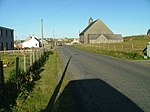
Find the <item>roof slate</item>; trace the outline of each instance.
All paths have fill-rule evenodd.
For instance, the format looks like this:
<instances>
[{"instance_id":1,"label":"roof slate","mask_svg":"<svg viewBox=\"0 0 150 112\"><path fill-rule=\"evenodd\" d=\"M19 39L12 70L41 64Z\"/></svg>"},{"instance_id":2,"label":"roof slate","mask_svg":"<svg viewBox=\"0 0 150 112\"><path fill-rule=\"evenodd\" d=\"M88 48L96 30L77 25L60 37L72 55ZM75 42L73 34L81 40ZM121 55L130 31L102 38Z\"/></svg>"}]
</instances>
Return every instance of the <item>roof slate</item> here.
<instances>
[{"instance_id":1,"label":"roof slate","mask_svg":"<svg viewBox=\"0 0 150 112\"><path fill-rule=\"evenodd\" d=\"M81 35L83 35L94 23L98 20L96 20L94 21L85 28L80 34Z\"/></svg>"},{"instance_id":2,"label":"roof slate","mask_svg":"<svg viewBox=\"0 0 150 112\"><path fill-rule=\"evenodd\" d=\"M12 29L0 26L0 29L2 29L14 31L14 29Z\"/></svg>"},{"instance_id":3,"label":"roof slate","mask_svg":"<svg viewBox=\"0 0 150 112\"><path fill-rule=\"evenodd\" d=\"M32 37L35 39L39 42L40 42L39 39L38 40L35 36L31 36L29 37L24 41L26 42L32 39Z\"/></svg>"},{"instance_id":4,"label":"roof slate","mask_svg":"<svg viewBox=\"0 0 150 112\"><path fill-rule=\"evenodd\" d=\"M98 33L103 33L107 34L105 33L113 34L113 33L107 26L107 24L106 26L104 22L103 24L103 21L99 19L98 19L94 21L85 28L79 35L84 35L84 33L88 30L95 24L98 22L99 22L100 26L97 27L100 27L100 32Z\"/></svg>"}]
</instances>

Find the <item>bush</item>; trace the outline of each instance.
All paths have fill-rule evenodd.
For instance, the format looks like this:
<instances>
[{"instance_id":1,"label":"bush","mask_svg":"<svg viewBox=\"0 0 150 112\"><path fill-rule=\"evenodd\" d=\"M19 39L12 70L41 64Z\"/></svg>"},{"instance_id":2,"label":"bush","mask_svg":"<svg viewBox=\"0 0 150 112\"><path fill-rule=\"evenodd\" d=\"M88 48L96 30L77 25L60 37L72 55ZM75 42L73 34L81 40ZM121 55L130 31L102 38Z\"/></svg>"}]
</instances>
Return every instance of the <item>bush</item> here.
<instances>
[{"instance_id":1,"label":"bush","mask_svg":"<svg viewBox=\"0 0 150 112\"><path fill-rule=\"evenodd\" d=\"M26 71L28 72L23 72L25 71L20 68L19 67L18 74L17 78L16 76L16 71L14 68L10 73L9 82L11 82L16 83L18 90L19 88L20 95L21 97L26 98L31 90L32 90L34 84L34 80L35 81L41 77L39 75L41 71L40 69L45 63L50 53L51 55L51 52L46 52L39 60L34 63L32 67L28 68L30 69Z\"/></svg>"}]
</instances>

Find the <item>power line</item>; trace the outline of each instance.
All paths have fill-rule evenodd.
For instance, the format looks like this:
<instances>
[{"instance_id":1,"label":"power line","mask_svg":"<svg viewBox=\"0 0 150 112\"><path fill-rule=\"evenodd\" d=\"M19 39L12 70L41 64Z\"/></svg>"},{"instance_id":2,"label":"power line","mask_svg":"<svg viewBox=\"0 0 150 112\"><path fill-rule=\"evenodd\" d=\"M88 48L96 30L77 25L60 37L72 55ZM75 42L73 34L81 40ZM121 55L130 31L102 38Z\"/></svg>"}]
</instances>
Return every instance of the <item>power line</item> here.
<instances>
[{"instance_id":1,"label":"power line","mask_svg":"<svg viewBox=\"0 0 150 112\"><path fill-rule=\"evenodd\" d=\"M50 16L54 15L58 13L71 6L75 3L76 0L72 0L70 3L59 9L53 12L48 16Z\"/></svg>"},{"instance_id":2,"label":"power line","mask_svg":"<svg viewBox=\"0 0 150 112\"><path fill-rule=\"evenodd\" d=\"M39 23L39 21L41 18L46 19L55 15L62 11L71 6L75 3L76 0L72 0L71 2L60 8L53 12L49 15L45 17L42 17L37 20L29 21L31 22L22 23L10 24L10 26L18 26L27 25L31 25L37 23Z\"/></svg>"}]
</instances>

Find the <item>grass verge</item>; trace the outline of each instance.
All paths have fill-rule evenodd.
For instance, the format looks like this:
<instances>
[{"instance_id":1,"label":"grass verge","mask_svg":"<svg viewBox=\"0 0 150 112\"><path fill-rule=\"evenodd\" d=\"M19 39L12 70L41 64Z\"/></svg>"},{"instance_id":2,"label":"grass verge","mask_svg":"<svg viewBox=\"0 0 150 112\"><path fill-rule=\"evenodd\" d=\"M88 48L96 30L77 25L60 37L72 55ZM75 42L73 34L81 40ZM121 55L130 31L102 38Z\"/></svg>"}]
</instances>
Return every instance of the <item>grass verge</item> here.
<instances>
[{"instance_id":1,"label":"grass verge","mask_svg":"<svg viewBox=\"0 0 150 112\"><path fill-rule=\"evenodd\" d=\"M109 50L109 51L104 49L100 49L95 47L91 47L82 45L75 45L77 46L73 46L79 49L85 50L91 52L102 54L108 55L120 58L130 60L143 60L144 59L142 54L138 52L134 51L119 51Z\"/></svg>"},{"instance_id":2,"label":"grass verge","mask_svg":"<svg viewBox=\"0 0 150 112\"><path fill-rule=\"evenodd\" d=\"M13 112L43 112L47 106L51 97L53 94L61 76L61 67L59 66L61 61L60 62L59 54L57 50L54 50L52 56L51 54L45 65L42 69L43 69L43 73L42 71L40 75L41 77L38 81L34 82L36 83L34 88L33 89L33 90L29 95L26 100L21 98L22 97L18 97L16 103L17 103L15 107L13 108ZM65 84L61 85L64 86L64 85Z\"/></svg>"},{"instance_id":3,"label":"grass verge","mask_svg":"<svg viewBox=\"0 0 150 112\"><path fill-rule=\"evenodd\" d=\"M150 36L144 35L139 35L135 36L131 36L122 38L124 39L124 42L122 43L110 43L90 44L74 45L74 47L84 50L91 52L102 54L108 55L124 59L131 60L144 60L144 54L145 54L147 53L142 51L146 48L146 47L148 43L149 41L150 43ZM150 59L149 57L148 59Z\"/></svg>"}]
</instances>

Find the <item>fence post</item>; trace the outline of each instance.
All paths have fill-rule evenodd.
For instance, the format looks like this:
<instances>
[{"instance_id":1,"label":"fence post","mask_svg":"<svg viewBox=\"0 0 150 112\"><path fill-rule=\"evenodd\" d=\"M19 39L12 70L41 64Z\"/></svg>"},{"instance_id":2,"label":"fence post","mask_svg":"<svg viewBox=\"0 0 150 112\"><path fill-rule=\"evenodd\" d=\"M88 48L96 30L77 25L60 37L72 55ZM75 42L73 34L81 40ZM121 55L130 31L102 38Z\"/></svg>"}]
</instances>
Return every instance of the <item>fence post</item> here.
<instances>
[{"instance_id":1,"label":"fence post","mask_svg":"<svg viewBox=\"0 0 150 112\"><path fill-rule=\"evenodd\" d=\"M1 53L0 52L0 62L2 59Z\"/></svg>"},{"instance_id":2,"label":"fence post","mask_svg":"<svg viewBox=\"0 0 150 112\"><path fill-rule=\"evenodd\" d=\"M39 58L39 53L37 49L36 51L36 59L38 62Z\"/></svg>"},{"instance_id":3,"label":"fence post","mask_svg":"<svg viewBox=\"0 0 150 112\"><path fill-rule=\"evenodd\" d=\"M131 48L132 46L132 51L134 51L134 45L132 43Z\"/></svg>"},{"instance_id":4,"label":"fence post","mask_svg":"<svg viewBox=\"0 0 150 112\"><path fill-rule=\"evenodd\" d=\"M35 51L33 51L33 63L35 63Z\"/></svg>"},{"instance_id":5,"label":"fence post","mask_svg":"<svg viewBox=\"0 0 150 112\"><path fill-rule=\"evenodd\" d=\"M3 65L3 61L0 61L0 89L3 89L4 83L4 76Z\"/></svg>"},{"instance_id":6,"label":"fence post","mask_svg":"<svg viewBox=\"0 0 150 112\"><path fill-rule=\"evenodd\" d=\"M104 49L104 45L102 45L102 49Z\"/></svg>"},{"instance_id":7,"label":"fence post","mask_svg":"<svg viewBox=\"0 0 150 112\"><path fill-rule=\"evenodd\" d=\"M45 52L43 47L42 50L42 56L44 56L44 52Z\"/></svg>"},{"instance_id":8,"label":"fence post","mask_svg":"<svg viewBox=\"0 0 150 112\"><path fill-rule=\"evenodd\" d=\"M108 51L110 51L109 44L108 46Z\"/></svg>"},{"instance_id":9,"label":"fence post","mask_svg":"<svg viewBox=\"0 0 150 112\"><path fill-rule=\"evenodd\" d=\"M124 46L122 44L122 52L124 50Z\"/></svg>"},{"instance_id":10,"label":"fence post","mask_svg":"<svg viewBox=\"0 0 150 112\"><path fill-rule=\"evenodd\" d=\"M35 61L39 60L38 59L38 55L37 57L38 53L36 48L35 53Z\"/></svg>"},{"instance_id":11,"label":"fence post","mask_svg":"<svg viewBox=\"0 0 150 112\"><path fill-rule=\"evenodd\" d=\"M33 63L32 56L32 52L30 55L30 67L31 67Z\"/></svg>"},{"instance_id":12,"label":"fence post","mask_svg":"<svg viewBox=\"0 0 150 112\"><path fill-rule=\"evenodd\" d=\"M19 68L19 57L16 57L16 80L18 80L18 76Z\"/></svg>"},{"instance_id":13,"label":"fence post","mask_svg":"<svg viewBox=\"0 0 150 112\"><path fill-rule=\"evenodd\" d=\"M26 55L24 53L24 72L26 72Z\"/></svg>"},{"instance_id":14,"label":"fence post","mask_svg":"<svg viewBox=\"0 0 150 112\"><path fill-rule=\"evenodd\" d=\"M116 51L116 46L114 46L114 51Z\"/></svg>"}]
</instances>

